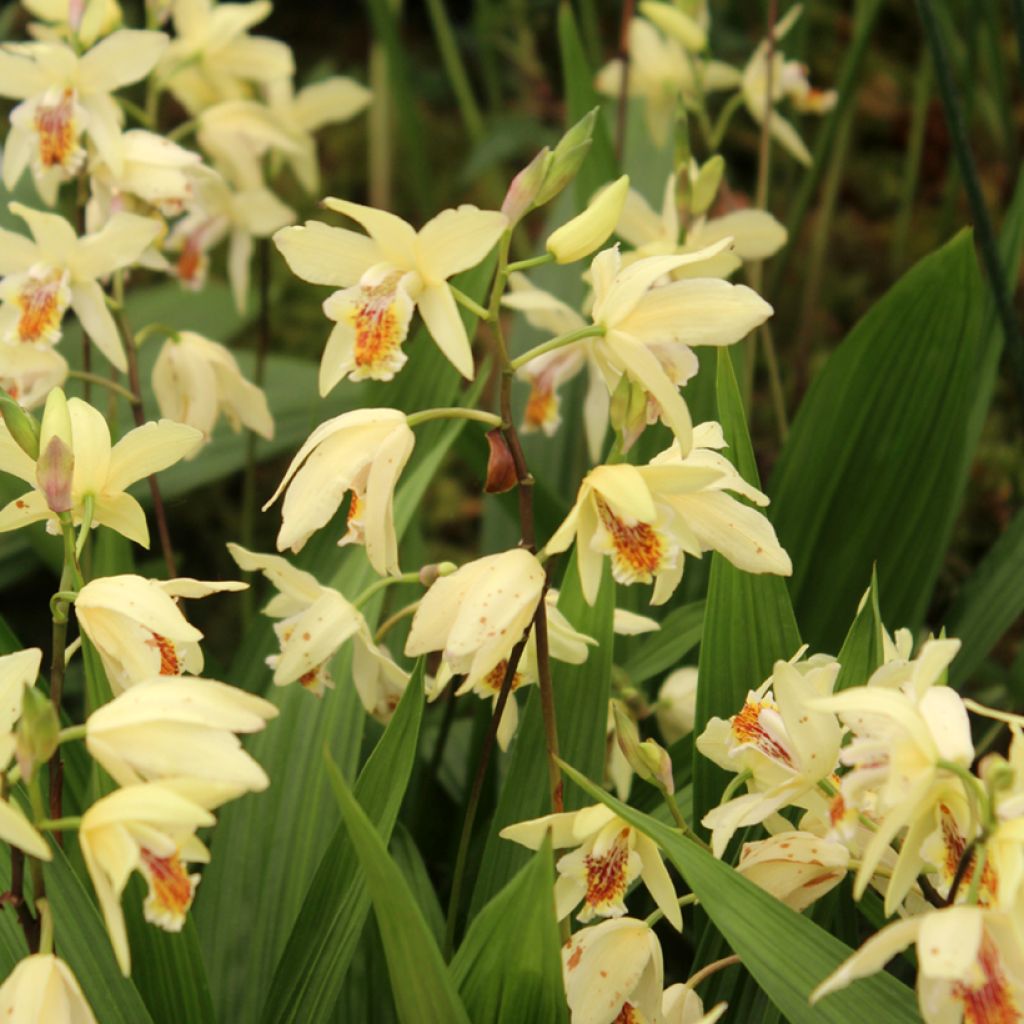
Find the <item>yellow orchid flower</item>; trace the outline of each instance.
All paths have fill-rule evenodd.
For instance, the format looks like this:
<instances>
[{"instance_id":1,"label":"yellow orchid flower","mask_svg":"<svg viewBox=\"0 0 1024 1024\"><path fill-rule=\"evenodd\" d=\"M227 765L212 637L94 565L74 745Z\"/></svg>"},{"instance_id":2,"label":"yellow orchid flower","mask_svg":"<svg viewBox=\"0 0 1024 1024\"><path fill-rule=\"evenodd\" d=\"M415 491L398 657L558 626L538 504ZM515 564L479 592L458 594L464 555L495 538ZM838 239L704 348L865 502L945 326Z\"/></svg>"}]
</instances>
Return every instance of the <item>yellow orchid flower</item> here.
<instances>
[{"instance_id":1,"label":"yellow orchid flower","mask_svg":"<svg viewBox=\"0 0 1024 1024\"><path fill-rule=\"evenodd\" d=\"M675 890L656 844L601 803L577 811L554 814L504 827L498 835L534 850L539 849L549 833L555 850L570 850L557 861L558 878L555 884L556 915L560 920L583 902L576 919L585 923L596 917L620 917L626 913L624 900L631 883L639 877L676 931L682 930L682 917Z\"/></svg>"},{"instance_id":2,"label":"yellow orchid flower","mask_svg":"<svg viewBox=\"0 0 1024 1024\"><path fill-rule=\"evenodd\" d=\"M393 502L395 485L413 450L415 438L403 412L385 408L356 410L337 416L320 425L298 450L275 493L263 507L265 512L286 489L282 510L282 524L277 540L277 549L299 552L312 534L330 521L347 494L351 493L346 532L338 544L362 543L373 568L382 575L399 573L397 542L393 519Z\"/></svg>"},{"instance_id":3,"label":"yellow orchid flower","mask_svg":"<svg viewBox=\"0 0 1024 1024\"><path fill-rule=\"evenodd\" d=\"M144 905L145 919L167 931L180 931L192 901L199 874L188 875L185 862L208 862L210 853L194 834L197 828L212 826L216 821L210 809L235 793L226 793L223 786L191 782L167 781L127 786L99 799L83 814L79 831L79 846L102 912L118 964L125 977L130 974L130 952L120 900L132 872L138 869L150 887Z\"/></svg>"},{"instance_id":4,"label":"yellow orchid flower","mask_svg":"<svg viewBox=\"0 0 1024 1024\"><path fill-rule=\"evenodd\" d=\"M696 696L698 673L697 667L687 666L673 671L663 682L658 692L658 697L655 709L656 718L660 732L666 744L671 745L693 731L696 714Z\"/></svg>"},{"instance_id":5,"label":"yellow orchid flower","mask_svg":"<svg viewBox=\"0 0 1024 1024\"><path fill-rule=\"evenodd\" d=\"M183 673L195 674L202 671L204 661L199 642L204 635L186 620L174 599L181 597L191 600L222 592L246 590L247 584L233 581L207 582L186 578L177 578L165 581L146 579L136 575L116 575L91 580L80 590L75 602L76 617L82 631L97 649L115 697L143 680L158 676L177 676Z\"/></svg>"},{"instance_id":6,"label":"yellow orchid flower","mask_svg":"<svg viewBox=\"0 0 1024 1024\"><path fill-rule=\"evenodd\" d=\"M42 404L50 390L63 385L68 375L69 365L62 355L50 348L0 342L0 386L25 409L30 410Z\"/></svg>"},{"instance_id":7,"label":"yellow orchid flower","mask_svg":"<svg viewBox=\"0 0 1024 1024\"><path fill-rule=\"evenodd\" d=\"M38 648L30 648L0 657L0 771L6 770L14 754L15 748L14 728L21 715L24 689L36 685L43 652Z\"/></svg>"},{"instance_id":8,"label":"yellow orchid flower","mask_svg":"<svg viewBox=\"0 0 1024 1024\"><path fill-rule=\"evenodd\" d=\"M121 160L116 146L124 116L110 93L149 75L169 41L165 33L119 29L79 56L71 46L56 42L16 44L0 48L0 95L23 101L11 112L11 128L3 152L3 182L10 191L30 162L39 193L49 206L54 203L59 185L77 173L86 155L79 141L84 131L100 155L119 173Z\"/></svg>"},{"instance_id":9,"label":"yellow orchid flower","mask_svg":"<svg viewBox=\"0 0 1024 1024\"><path fill-rule=\"evenodd\" d=\"M266 0L256 0L246 3L218 3L214 0L173 0L171 11L176 34L157 68L157 78L193 116L222 100L245 98L251 93L251 83L271 81L294 74L294 60L288 45L276 39L249 36L248 30L266 19L272 11L272 4Z\"/></svg>"},{"instance_id":10,"label":"yellow orchid flower","mask_svg":"<svg viewBox=\"0 0 1024 1024\"><path fill-rule=\"evenodd\" d=\"M563 975L572 1024L613 1024L617 1021L657 1021L660 1017L663 982L663 959L660 945L652 929L645 922L621 916L578 931L562 948Z\"/></svg>"},{"instance_id":11,"label":"yellow orchid flower","mask_svg":"<svg viewBox=\"0 0 1024 1024\"><path fill-rule=\"evenodd\" d=\"M46 41L55 40L77 41L86 48L90 47L100 38L120 27L123 21L123 13L117 0L41 0L22 0L22 6L34 17L42 21L30 23L27 30L34 38Z\"/></svg>"},{"instance_id":12,"label":"yellow orchid flower","mask_svg":"<svg viewBox=\"0 0 1024 1024\"><path fill-rule=\"evenodd\" d=\"M114 215L100 231L80 237L63 217L27 208L19 203L9 203L9 209L26 221L33 239L0 228L0 339L10 343L54 344L60 338L63 315L69 306L74 310L84 330L108 360L124 373L128 363L99 279L136 262L160 231L160 225L151 219L124 213Z\"/></svg>"},{"instance_id":13,"label":"yellow orchid flower","mask_svg":"<svg viewBox=\"0 0 1024 1024\"><path fill-rule=\"evenodd\" d=\"M96 1024L96 1019L73 972L65 962L51 953L36 953L19 961L0 987L0 1018L8 1024Z\"/></svg>"},{"instance_id":14,"label":"yellow orchid flower","mask_svg":"<svg viewBox=\"0 0 1024 1024\"><path fill-rule=\"evenodd\" d=\"M279 712L270 702L224 683L198 677L160 676L138 683L92 713L86 721L86 746L91 756L122 786L166 779L191 778L220 785L239 792L264 790L270 782L260 765L242 749L235 734L258 732Z\"/></svg>"},{"instance_id":15,"label":"yellow orchid flower","mask_svg":"<svg viewBox=\"0 0 1024 1024\"><path fill-rule=\"evenodd\" d=\"M845 845L802 831L778 832L767 839L744 844L736 868L738 872L797 912L801 912L841 882L846 876L850 853Z\"/></svg>"},{"instance_id":16,"label":"yellow orchid flower","mask_svg":"<svg viewBox=\"0 0 1024 1024\"><path fill-rule=\"evenodd\" d=\"M705 1014L703 1003L699 995L691 988L680 982L667 988L663 994L662 1003L663 1024L714 1024L723 1016L727 1009L727 1004L723 1002L718 1004Z\"/></svg>"},{"instance_id":17,"label":"yellow orchid flower","mask_svg":"<svg viewBox=\"0 0 1024 1024\"><path fill-rule=\"evenodd\" d=\"M209 441L219 415L222 411L236 434L242 425L268 440L274 436L274 423L264 391L244 377L234 355L225 347L192 331L184 331L166 341L153 365L152 376L153 389L162 416L198 428Z\"/></svg>"},{"instance_id":18,"label":"yellow orchid flower","mask_svg":"<svg viewBox=\"0 0 1024 1024\"><path fill-rule=\"evenodd\" d=\"M418 310L436 345L463 376L472 379L474 371L470 343L447 278L478 264L493 247L509 223L504 214L467 205L441 212L418 231L395 214L339 199L326 198L323 205L360 223L369 235L314 222L280 231L273 238L294 273L304 280L341 289L324 301L324 313L335 323L323 355L320 371L320 393L325 396L342 378L390 380L408 359L400 347L406 338L414 309Z\"/></svg>"},{"instance_id":19,"label":"yellow orchid flower","mask_svg":"<svg viewBox=\"0 0 1024 1024\"><path fill-rule=\"evenodd\" d=\"M99 412L80 399L72 398L67 403L71 426L71 446L74 458L71 492L72 503L71 514L76 524L82 520L87 498L91 499L93 523L111 528L144 547L149 546L149 533L144 511L138 501L125 491L134 482L168 467L187 455L201 443L202 435L192 427L167 420L146 424L129 432L112 447L107 422ZM37 486L36 464L16 443L4 425L0 427L0 469L24 480L37 488L10 502L0 512L0 533L39 521L50 520L51 528L59 531L59 517L49 509L44 493Z\"/></svg>"}]
</instances>

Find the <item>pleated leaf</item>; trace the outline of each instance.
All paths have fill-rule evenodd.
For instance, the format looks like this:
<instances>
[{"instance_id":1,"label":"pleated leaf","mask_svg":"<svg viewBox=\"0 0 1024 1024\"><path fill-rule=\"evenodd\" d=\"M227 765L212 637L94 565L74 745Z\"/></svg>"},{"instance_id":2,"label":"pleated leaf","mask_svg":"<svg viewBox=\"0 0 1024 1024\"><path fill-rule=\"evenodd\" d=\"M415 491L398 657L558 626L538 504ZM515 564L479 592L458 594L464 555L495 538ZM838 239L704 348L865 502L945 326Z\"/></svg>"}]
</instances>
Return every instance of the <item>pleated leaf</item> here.
<instances>
[{"instance_id":1,"label":"pleated leaf","mask_svg":"<svg viewBox=\"0 0 1024 1024\"><path fill-rule=\"evenodd\" d=\"M864 685L870 676L883 662L883 643L882 632L883 626L879 606L877 574L872 572L871 585L865 596L838 655L841 668L834 687L836 691L852 686Z\"/></svg>"}]
</instances>

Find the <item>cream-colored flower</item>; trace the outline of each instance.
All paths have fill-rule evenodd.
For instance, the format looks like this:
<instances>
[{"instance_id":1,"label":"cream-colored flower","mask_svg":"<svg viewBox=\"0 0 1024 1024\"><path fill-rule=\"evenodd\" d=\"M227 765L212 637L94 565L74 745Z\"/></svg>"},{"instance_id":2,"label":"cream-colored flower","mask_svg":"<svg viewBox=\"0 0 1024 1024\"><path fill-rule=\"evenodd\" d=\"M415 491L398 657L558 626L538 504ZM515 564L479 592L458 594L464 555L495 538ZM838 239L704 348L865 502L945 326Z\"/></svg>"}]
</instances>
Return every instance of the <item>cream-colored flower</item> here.
<instances>
[{"instance_id":1,"label":"cream-colored flower","mask_svg":"<svg viewBox=\"0 0 1024 1024\"><path fill-rule=\"evenodd\" d=\"M149 546L149 533L144 511L138 501L125 491L134 482L168 467L187 455L199 445L202 435L192 427L164 420L132 429L112 447L106 420L97 410L80 399L72 398L67 403L71 422L74 463L72 483L72 517L76 524L81 521L87 497L92 500L92 523L113 529L144 547ZM0 533L47 519L59 530L58 518L49 508L43 491L35 489L16 499L0 510ZM0 469L36 486L36 464L17 444L4 426L0 425Z\"/></svg>"},{"instance_id":2,"label":"cream-colored flower","mask_svg":"<svg viewBox=\"0 0 1024 1024\"><path fill-rule=\"evenodd\" d=\"M749 772L748 792L710 811L701 822L712 831L712 849L720 857L737 828L760 823L786 805L805 807L817 796L817 783L832 776L837 764L843 731L833 714L817 709L816 699L832 692L839 670L839 663L825 655L816 655L804 660L776 661L772 675L756 690L749 693L742 709L728 720L713 717L695 743L699 752L729 772ZM824 800L819 796L814 808Z\"/></svg>"},{"instance_id":3,"label":"cream-colored flower","mask_svg":"<svg viewBox=\"0 0 1024 1024\"><path fill-rule=\"evenodd\" d=\"M282 525L277 538L277 549L299 552L312 534L330 521L347 494L351 495L347 520L348 530L338 544L363 543L372 566L380 575L399 573L397 542L393 517L393 501L396 484L416 441L403 412L391 409L363 409L345 413L320 425L299 449L271 499L264 506L264 511L287 489L282 508Z\"/></svg>"},{"instance_id":4,"label":"cream-colored flower","mask_svg":"<svg viewBox=\"0 0 1024 1024\"><path fill-rule=\"evenodd\" d=\"M41 196L52 206L60 184L78 172L86 155L79 139L84 132L100 154L119 174L120 164L117 142L124 116L111 93L149 75L169 41L164 33L121 29L96 44L80 57L72 47L58 42L28 43L8 46L0 50L0 95L23 101L11 112L11 129L4 148L3 180L8 191L12 189L29 163Z\"/></svg>"},{"instance_id":5,"label":"cream-colored flower","mask_svg":"<svg viewBox=\"0 0 1024 1024\"><path fill-rule=\"evenodd\" d=\"M243 571L262 572L280 592L264 607L264 614L280 620L273 625L281 646L280 654L268 657L267 662L274 672L273 683L280 686L295 682L319 696L334 685L329 672L331 662L343 644L352 639L352 680L366 712L385 723L389 720L408 682L408 674L397 665L386 650L374 642L372 634L362 614L337 591L323 586L310 574L296 568L279 556L250 552L236 544L228 543L228 549Z\"/></svg>"},{"instance_id":6,"label":"cream-colored flower","mask_svg":"<svg viewBox=\"0 0 1024 1024\"><path fill-rule=\"evenodd\" d=\"M266 19L273 9L269 0L256 0L246 3L218 3L213 0L173 0L172 11L176 36L166 51L157 69L157 78L193 116L218 101L248 97L252 83L264 83L294 74L294 61L289 47L279 40L248 35L248 30Z\"/></svg>"},{"instance_id":7,"label":"cream-colored flower","mask_svg":"<svg viewBox=\"0 0 1024 1024\"><path fill-rule=\"evenodd\" d=\"M30 344L13 344L0 342L0 386L25 409L30 410L41 405L52 388L62 386L67 377L69 368L66 359L55 350Z\"/></svg>"},{"instance_id":8,"label":"cream-colored flower","mask_svg":"<svg viewBox=\"0 0 1024 1024\"><path fill-rule=\"evenodd\" d=\"M562 948L563 975L572 1024L613 1024L617 1021L640 1020L655 1024L660 1020L663 982L663 957L657 937L645 922L626 917L605 921L577 932Z\"/></svg>"},{"instance_id":9,"label":"cream-colored flower","mask_svg":"<svg viewBox=\"0 0 1024 1024\"><path fill-rule=\"evenodd\" d=\"M556 916L561 919L583 902L576 919L585 923L596 917L620 917L626 914L625 897L632 883L639 877L662 912L677 930L682 930L682 917L675 890L656 844L600 803L574 812L559 813L508 826L501 830L500 836L535 850L540 848L549 833L554 850L571 850L557 861L558 878L555 885Z\"/></svg>"},{"instance_id":10,"label":"cream-colored flower","mask_svg":"<svg viewBox=\"0 0 1024 1024\"><path fill-rule=\"evenodd\" d=\"M175 224L167 241L168 249L178 254L174 271L183 285L192 290L201 289L205 283L209 260L208 251L228 236L227 271L236 307L240 312L245 310L248 300L250 265L255 239L268 237L295 219L295 213L272 193L255 174L231 183L213 169L200 165L190 170L193 192L193 202L187 214Z\"/></svg>"},{"instance_id":11,"label":"cream-colored flower","mask_svg":"<svg viewBox=\"0 0 1024 1024\"><path fill-rule=\"evenodd\" d=\"M813 1003L857 980L881 970L892 957L912 943L916 943L918 1004L925 1024L1003 1024L1021 1020L1024 1015L1024 936L1020 913L1005 914L973 906L954 906L895 922L878 932L815 989L810 998Z\"/></svg>"},{"instance_id":12,"label":"cream-colored flower","mask_svg":"<svg viewBox=\"0 0 1024 1024\"><path fill-rule=\"evenodd\" d=\"M663 994L662 1011L664 1024L715 1024L724 1014L728 1005L724 1002L718 1004L706 1013L700 996L692 989L680 982L667 988Z\"/></svg>"},{"instance_id":13,"label":"cream-colored flower","mask_svg":"<svg viewBox=\"0 0 1024 1024\"><path fill-rule=\"evenodd\" d=\"M31 209L19 203L10 203L9 209L26 221L33 238L0 229L0 300L0 340L13 343L53 344L60 338L63 315L70 305L86 333L115 368L125 372L127 364L117 327L108 308L99 279L136 262L160 231L160 225L152 220L125 213L116 215L99 231L79 238L70 224L61 216Z\"/></svg>"},{"instance_id":14,"label":"cream-colored flower","mask_svg":"<svg viewBox=\"0 0 1024 1024\"><path fill-rule=\"evenodd\" d=\"M803 831L785 831L766 839L744 844L737 867L738 872L797 912L801 912L841 882L846 876L850 853L845 845Z\"/></svg>"},{"instance_id":15,"label":"cream-colored flower","mask_svg":"<svg viewBox=\"0 0 1024 1024\"><path fill-rule=\"evenodd\" d=\"M655 288L658 281L678 268L703 261L727 248L728 241L724 240L695 253L646 258L624 267L617 247L603 251L592 261L591 274L594 289L593 322L605 332L593 340L593 353L610 393L624 374L642 386L657 405L662 419L675 433L682 455L688 454L692 444L692 425L689 412L677 389L697 371L697 360L690 348L705 345L723 346L737 342L772 315L773 309L750 288L710 277L676 281Z\"/></svg>"},{"instance_id":16,"label":"cream-colored flower","mask_svg":"<svg viewBox=\"0 0 1024 1024\"><path fill-rule=\"evenodd\" d=\"M40 648L30 648L0 657L0 771L6 770L14 755L15 745L14 727L21 715L23 699L25 688L34 686L39 674L42 652Z\"/></svg>"},{"instance_id":17,"label":"cream-colored flower","mask_svg":"<svg viewBox=\"0 0 1024 1024\"><path fill-rule=\"evenodd\" d=\"M151 782L122 788L96 801L83 815L79 831L79 845L102 912L118 963L125 977L130 973L130 950L120 901L132 871L139 870L150 887L143 907L147 921L169 931L181 930L200 875L187 873L186 862L208 862L209 851L195 836L196 829L216 823L210 809L224 800L224 787L194 782Z\"/></svg>"},{"instance_id":18,"label":"cream-colored flower","mask_svg":"<svg viewBox=\"0 0 1024 1024\"><path fill-rule=\"evenodd\" d=\"M590 604L596 599L605 555L611 556L613 577L621 584L655 581L652 604L661 604L674 592L682 577L686 553L698 558L705 551L714 549L743 571L789 575L791 564L764 516L726 494L727 489L763 505L768 498L745 482L732 465L714 449L725 446L720 426L706 422L693 431L695 447L682 459L676 445L662 453L646 466L637 467L623 463L597 467L584 477L573 508L545 547L551 553L563 552L576 540L577 560L583 593Z\"/></svg>"},{"instance_id":19,"label":"cream-colored flower","mask_svg":"<svg viewBox=\"0 0 1024 1024\"><path fill-rule=\"evenodd\" d=\"M162 676L138 683L91 714L86 722L86 745L90 753L121 786L166 779L195 778L243 791L261 791L270 784L267 775L255 760L243 750L235 733L255 733L279 713L274 705L254 695L220 682L196 677Z\"/></svg>"},{"instance_id":20,"label":"cream-colored flower","mask_svg":"<svg viewBox=\"0 0 1024 1024\"><path fill-rule=\"evenodd\" d=\"M34 17L42 21L30 23L27 30L35 38L43 40L76 40L85 48L91 47L97 39L110 33L122 25L123 15L118 0L22 0L22 6Z\"/></svg>"},{"instance_id":21,"label":"cream-colored flower","mask_svg":"<svg viewBox=\"0 0 1024 1024\"><path fill-rule=\"evenodd\" d=\"M233 581L207 582L182 577L164 581L148 579L135 575L118 575L93 579L81 589L75 601L76 618L82 631L97 649L115 696L143 680L158 676L177 676L184 673L197 674L202 671L204 661L199 642L204 635L186 620L176 602L176 598L198 599L216 593L244 590L248 584Z\"/></svg>"},{"instance_id":22,"label":"cream-colored flower","mask_svg":"<svg viewBox=\"0 0 1024 1024\"><path fill-rule=\"evenodd\" d=\"M98 1024L70 967L54 954L33 954L19 961L0 987L0 1018L7 1024Z\"/></svg>"},{"instance_id":23,"label":"cream-colored flower","mask_svg":"<svg viewBox=\"0 0 1024 1024\"><path fill-rule=\"evenodd\" d=\"M263 390L244 377L234 355L222 345L191 331L184 331L166 341L153 366L152 377L153 390L162 416L195 426L208 440L222 411L235 433L243 426L270 440L274 433L274 423Z\"/></svg>"},{"instance_id":24,"label":"cream-colored flower","mask_svg":"<svg viewBox=\"0 0 1024 1024\"><path fill-rule=\"evenodd\" d=\"M695 667L687 666L673 671L663 682L659 690L655 711L660 733L669 746L692 732L695 720L698 671Z\"/></svg>"},{"instance_id":25,"label":"cream-colored flower","mask_svg":"<svg viewBox=\"0 0 1024 1024\"><path fill-rule=\"evenodd\" d=\"M614 182L601 189L591 200L586 209L553 232L546 241L546 249L560 265L575 262L591 254L607 241L619 220L629 188L629 175L623 175Z\"/></svg>"},{"instance_id":26,"label":"cream-colored flower","mask_svg":"<svg viewBox=\"0 0 1024 1024\"><path fill-rule=\"evenodd\" d=\"M414 309L418 310L433 340L464 378L472 378L474 371L470 341L447 279L480 263L509 224L504 214L467 205L441 212L418 231L395 214L339 199L326 198L323 205L360 223L369 235L314 222L277 232L274 240L294 273L304 280L341 289L324 301L324 313L335 323L323 355L320 371L320 393L325 396L342 378L390 380L408 359L400 347L406 338Z\"/></svg>"}]
</instances>

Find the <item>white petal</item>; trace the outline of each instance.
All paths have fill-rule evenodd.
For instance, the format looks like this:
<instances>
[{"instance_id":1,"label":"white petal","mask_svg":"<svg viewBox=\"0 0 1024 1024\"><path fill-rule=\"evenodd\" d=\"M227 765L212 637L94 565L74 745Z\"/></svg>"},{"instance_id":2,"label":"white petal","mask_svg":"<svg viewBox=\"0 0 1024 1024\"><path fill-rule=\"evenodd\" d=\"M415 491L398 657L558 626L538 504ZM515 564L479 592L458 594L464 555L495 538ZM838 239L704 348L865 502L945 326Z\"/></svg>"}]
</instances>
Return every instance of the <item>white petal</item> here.
<instances>
[{"instance_id":1,"label":"white petal","mask_svg":"<svg viewBox=\"0 0 1024 1024\"><path fill-rule=\"evenodd\" d=\"M495 245L508 224L507 216L497 211L483 211L471 205L464 205L454 209L444 210L425 224L417 236L418 265L425 281L434 284L445 280L455 274L477 265Z\"/></svg>"}]
</instances>

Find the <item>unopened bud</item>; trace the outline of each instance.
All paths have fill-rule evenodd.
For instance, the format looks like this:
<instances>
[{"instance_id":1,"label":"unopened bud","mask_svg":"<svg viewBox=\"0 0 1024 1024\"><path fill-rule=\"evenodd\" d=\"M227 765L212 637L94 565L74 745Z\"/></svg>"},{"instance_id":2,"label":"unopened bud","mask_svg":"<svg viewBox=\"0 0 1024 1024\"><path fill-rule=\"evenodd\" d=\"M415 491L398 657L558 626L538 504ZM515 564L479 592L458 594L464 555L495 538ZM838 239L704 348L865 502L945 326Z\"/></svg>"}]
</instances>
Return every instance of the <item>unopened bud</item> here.
<instances>
[{"instance_id":1,"label":"unopened bud","mask_svg":"<svg viewBox=\"0 0 1024 1024\"><path fill-rule=\"evenodd\" d=\"M614 701L613 706L618 744L629 765L638 776L653 785L663 793L672 794L674 790L674 780L671 759L666 751L653 739L641 740L635 723L622 706L620 702Z\"/></svg>"},{"instance_id":2,"label":"unopened bud","mask_svg":"<svg viewBox=\"0 0 1024 1024\"><path fill-rule=\"evenodd\" d=\"M72 482L74 463L71 422L66 397L62 389L54 388L48 394L40 428L39 449L36 470L37 483L47 500L49 508L57 514L71 510L72 505Z\"/></svg>"},{"instance_id":3,"label":"unopened bud","mask_svg":"<svg viewBox=\"0 0 1024 1024\"><path fill-rule=\"evenodd\" d=\"M584 211L556 230L547 240L546 247L560 265L575 262L593 253L611 236L619 221L629 189L629 175L624 175L600 192Z\"/></svg>"},{"instance_id":4,"label":"unopened bud","mask_svg":"<svg viewBox=\"0 0 1024 1024\"><path fill-rule=\"evenodd\" d=\"M570 181L575 178L591 146L598 108L594 108L569 129L558 143L553 151L542 186L534 201L534 207L543 205L560 193Z\"/></svg>"},{"instance_id":5,"label":"unopened bud","mask_svg":"<svg viewBox=\"0 0 1024 1024\"><path fill-rule=\"evenodd\" d=\"M438 578L449 575L454 572L458 568L453 562L447 561L446 562L429 564L422 567L419 572L419 579L421 583L425 588L429 588Z\"/></svg>"},{"instance_id":6,"label":"unopened bud","mask_svg":"<svg viewBox=\"0 0 1024 1024\"><path fill-rule=\"evenodd\" d=\"M666 678L659 691L655 714L661 734L666 743L671 745L693 731L696 711L696 699L698 671L695 667L684 667L674 671Z\"/></svg>"},{"instance_id":7,"label":"unopened bud","mask_svg":"<svg viewBox=\"0 0 1024 1024\"><path fill-rule=\"evenodd\" d=\"M511 183L500 210L509 220L510 226L514 225L534 207L553 160L552 150L545 146L526 167L516 174Z\"/></svg>"},{"instance_id":8,"label":"unopened bud","mask_svg":"<svg viewBox=\"0 0 1024 1024\"><path fill-rule=\"evenodd\" d=\"M656 0L643 0L639 6L641 13L658 27L668 36L678 41L684 48L692 53L699 53L704 50L707 44L707 36L700 24L673 4Z\"/></svg>"},{"instance_id":9,"label":"unopened bud","mask_svg":"<svg viewBox=\"0 0 1024 1024\"><path fill-rule=\"evenodd\" d=\"M16 737L15 754L23 779L27 782L33 778L36 768L50 759L58 747L59 723L55 709L47 696L33 687L25 687L22 696L21 716Z\"/></svg>"},{"instance_id":10,"label":"unopened bud","mask_svg":"<svg viewBox=\"0 0 1024 1024\"><path fill-rule=\"evenodd\" d=\"M648 395L645 389L626 374L622 374L611 399L609 417L613 429L622 435L622 453L627 453L642 433L647 425Z\"/></svg>"},{"instance_id":11,"label":"unopened bud","mask_svg":"<svg viewBox=\"0 0 1024 1024\"><path fill-rule=\"evenodd\" d=\"M690 211L693 215L699 216L708 210L714 201L720 187L725 168L725 160L717 154L707 160L691 178Z\"/></svg>"},{"instance_id":12,"label":"unopened bud","mask_svg":"<svg viewBox=\"0 0 1024 1024\"><path fill-rule=\"evenodd\" d=\"M22 450L34 461L39 457L39 447L40 427L38 421L18 404L5 390L0 389L0 411L8 430L12 437Z\"/></svg>"},{"instance_id":13,"label":"unopened bud","mask_svg":"<svg viewBox=\"0 0 1024 1024\"><path fill-rule=\"evenodd\" d=\"M518 478L512 453L501 429L497 427L486 433L489 449L485 486L485 492L494 494L507 492L516 486Z\"/></svg>"}]
</instances>

